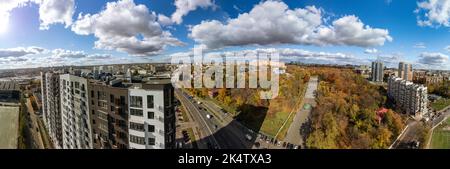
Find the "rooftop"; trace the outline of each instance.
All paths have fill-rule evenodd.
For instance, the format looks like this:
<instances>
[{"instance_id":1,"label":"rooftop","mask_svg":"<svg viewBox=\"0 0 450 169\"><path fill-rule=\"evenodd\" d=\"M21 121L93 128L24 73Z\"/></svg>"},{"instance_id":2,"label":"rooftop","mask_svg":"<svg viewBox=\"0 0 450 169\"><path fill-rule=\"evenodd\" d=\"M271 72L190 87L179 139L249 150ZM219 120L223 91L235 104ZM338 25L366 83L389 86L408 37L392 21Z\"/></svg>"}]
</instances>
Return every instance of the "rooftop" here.
<instances>
[{"instance_id":1,"label":"rooftop","mask_svg":"<svg viewBox=\"0 0 450 169\"><path fill-rule=\"evenodd\" d=\"M16 82L12 81L0 81L0 90L18 90L16 91L20 90L20 88L18 84Z\"/></svg>"}]
</instances>

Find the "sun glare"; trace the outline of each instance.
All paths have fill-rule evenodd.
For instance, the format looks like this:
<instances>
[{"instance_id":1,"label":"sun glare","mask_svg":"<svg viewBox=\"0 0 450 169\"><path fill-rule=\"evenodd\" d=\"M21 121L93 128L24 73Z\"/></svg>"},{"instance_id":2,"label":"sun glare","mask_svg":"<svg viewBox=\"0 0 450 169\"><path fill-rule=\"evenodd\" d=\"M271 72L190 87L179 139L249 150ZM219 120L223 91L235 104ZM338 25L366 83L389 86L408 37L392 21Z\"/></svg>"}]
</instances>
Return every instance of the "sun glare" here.
<instances>
[{"instance_id":1,"label":"sun glare","mask_svg":"<svg viewBox=\"0 0 450 169\"><path fill-rule=\"evenodd\" d=\"M7 32L8 28L8 24L9 22L6 18L0 17L0 34L3 34Z\"/></svg>"}]
</instances>

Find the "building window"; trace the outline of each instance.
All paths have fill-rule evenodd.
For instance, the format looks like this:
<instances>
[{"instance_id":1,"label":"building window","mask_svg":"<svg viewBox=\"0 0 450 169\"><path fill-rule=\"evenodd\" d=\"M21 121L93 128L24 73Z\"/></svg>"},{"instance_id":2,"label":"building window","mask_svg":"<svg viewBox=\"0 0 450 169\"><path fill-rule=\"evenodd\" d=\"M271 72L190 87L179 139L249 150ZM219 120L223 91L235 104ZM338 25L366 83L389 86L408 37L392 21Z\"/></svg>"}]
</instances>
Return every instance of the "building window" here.
<instances>
[{"instance_id":1,"label":"building window","mask_svg":"<svg viewBox=\"0 0 450 169\"><path fill-rule=\"evenodd\" d=\"M154 119L154 112L147 112L147 118L150 119Z\"/></svg>"},{"instance_id":2,"label":"building window","mask_svg":"<svg viewBox=\"0 0 450 169\"><path fill-rule=\"evenodd\" d=\"M155 145L155 138L148 138L148 145Z\"/></svg>"},{"instance_id":3,"label":"building window","mask_svg":"<svg viewBox=\"0 0 450 169\"><path fill-rule=\"evenodd\" d=\"M142 110L134 109L130 109L130 114L134 116L138 116L142 117L143 115L143 111Z\"/></svg>"},{"instance_id":4,"label":"building window","mask_svg":"<svg viewBox=\"0 0 450 169\"><path fill-rule=\"evenodd\" d=\"M155 130L155 126L153 125L148 125L148 132L154 132Z\"/></svg>"},{"instance_id":5,"label":"building window","mask_svg":"<svg viewBox=\"0 0 450 169\"><path fill-rule=\"evenodd\" d=\"M138 96L131 96L130 99L130 107L142 108L142 97Z\"/></svg>"},{"instance_id":6,"label":"building window","mask_svg":"<svg viewBox=\"0 0 450 169\"><path fill-rule=\"evenodd\" d=\"M121 105L125 105L125 96L120 96L120 103Z\"/></svg>"},{"instance_id":7,"label":"building window","mask_svg":"<svg viewBox=\"0 0 450 169\"><path fill-rule=\"evenodd\" d=\"M144 131L144 124L130 122L130 129L132 129L138 131Z\"/></svg>"},{"instance_id":8,"label":"building window","mask_svg":"<svg viewBox=\"0 0 450 169\"><path fill-rule=\"evenodd\" d=\"M137 136L131 135L130 136L130 142L138 144L145 145L145 138Z\"/></svg>"},{"instance_id":9,"label":"building window","mask_svg":"<svg viewBox=\"0 0 450 169\"><path fill-rule=\"evenodd\" d=\"M111 94L110 97L110 102L113 103L114 103L114 95Z\"/></svg>"},{"instance_id":10,"label":"building window","mask_svg":"<svg viewBox=\"0 0 450 169\"><path fill-rule=\"evenodd\" d=\"M147 108L154 108L154 96L152 95L148 95L147 98Z\"/></svg>"}]
</instances>

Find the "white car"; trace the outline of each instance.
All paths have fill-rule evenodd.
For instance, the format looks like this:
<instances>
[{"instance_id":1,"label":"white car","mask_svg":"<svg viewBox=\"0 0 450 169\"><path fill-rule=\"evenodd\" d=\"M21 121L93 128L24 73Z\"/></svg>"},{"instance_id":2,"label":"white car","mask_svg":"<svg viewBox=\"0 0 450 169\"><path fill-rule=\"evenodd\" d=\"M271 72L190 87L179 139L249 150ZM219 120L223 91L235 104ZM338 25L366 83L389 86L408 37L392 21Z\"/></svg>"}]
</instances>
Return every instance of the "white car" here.
<instances>
[{"instance_id":1,"label":"white car","mask_svg":"<svg viewBox=\"0 0 450 169\"><path fill-rule=\"evenodd\" d=\"M212 117L212 115L208 114L205 116L209 119L213 118Z\"/></svg>"},{"instance_id":2,"label":"white car","mask_svg":"<svg viewBox=\"0 0 450 169\"><path fill-rule=\"evenodd\" d=\"M252 140L252 136L250 134L246 134L245 136L248 141L251 141Z\"/></svg>"}]
</instances>

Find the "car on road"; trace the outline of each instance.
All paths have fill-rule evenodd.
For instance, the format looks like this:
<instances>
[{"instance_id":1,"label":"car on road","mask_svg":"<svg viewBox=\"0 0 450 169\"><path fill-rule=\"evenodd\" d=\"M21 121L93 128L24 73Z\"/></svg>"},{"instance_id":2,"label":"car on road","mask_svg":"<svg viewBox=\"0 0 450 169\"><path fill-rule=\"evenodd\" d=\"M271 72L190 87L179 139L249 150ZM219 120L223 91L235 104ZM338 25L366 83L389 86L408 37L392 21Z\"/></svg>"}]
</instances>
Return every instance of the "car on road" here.
<instances>
[{"instance_id":1,"label":"car on road","mask_svg":"<svg viewBox=\"0 0 450 169\"><path fill-rule=\"evenodd\" d=\"M247 140L247 141L251 141L252 140L252 136L250 134L246 134L245 136Z\"/></svg>"},{"instance_id":2,"label":"car on road","mask_svg":"<svg viewBox=\"0 0 450 169\"><path fill-rule=\"evenodd\" d=\"M209 114L208 114L205 116L209 119L211 119L213 116Z\"/></svg>"}]
</instances>

